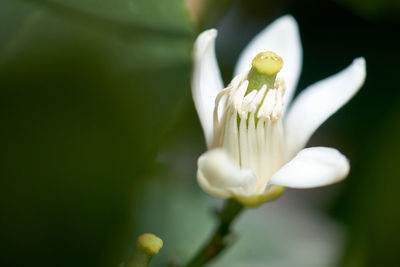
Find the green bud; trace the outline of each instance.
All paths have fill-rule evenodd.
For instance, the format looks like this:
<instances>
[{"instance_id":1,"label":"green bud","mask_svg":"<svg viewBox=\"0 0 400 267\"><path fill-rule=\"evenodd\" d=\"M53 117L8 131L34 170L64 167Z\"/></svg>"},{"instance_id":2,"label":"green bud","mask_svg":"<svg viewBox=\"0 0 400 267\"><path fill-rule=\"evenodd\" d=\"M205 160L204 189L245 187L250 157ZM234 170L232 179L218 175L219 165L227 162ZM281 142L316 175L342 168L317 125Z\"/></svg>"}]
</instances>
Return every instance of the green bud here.
<instances>
[{"instance_id":1,"label":"green bud","mask_svg":"<svg viewBox=\"0 0 400 267\"><path fill-rule=\"evenodd\" d=\"M135 250L131 259L125 267L147 267L151 260L152 256L156 255L163 246L163 241L158 237L153 234L145 233L138 237Z\"/></svg>"},{"instance_id":2,"label":"green bud","mask_svg":"<svg viewBox=\"0 0 400 267\"><path fill-rule=\"evenodd\" d=\"M158 254L159 250L163 247L163 242L160 238L153 234L149 233L145 233L138 237L137 244L138 247L146 253L152 256L156 254Z\"/></svg>"},{"instance_id":3,"label":"green bud","mask_svg":"<svg viewBox=\"0 0 400 267\"><path fill-rule=\"evenodd\" d=\"M248 79L249 83L248 88L246 94L254 90L259 90L265 84L269 88L273 88L275 81L277 75L283 66L283 62L282 58L273 52L268 51L266 52L261 52L253 59L252 63L252 67L248 75Z\"/></svg>"}]
</instances>

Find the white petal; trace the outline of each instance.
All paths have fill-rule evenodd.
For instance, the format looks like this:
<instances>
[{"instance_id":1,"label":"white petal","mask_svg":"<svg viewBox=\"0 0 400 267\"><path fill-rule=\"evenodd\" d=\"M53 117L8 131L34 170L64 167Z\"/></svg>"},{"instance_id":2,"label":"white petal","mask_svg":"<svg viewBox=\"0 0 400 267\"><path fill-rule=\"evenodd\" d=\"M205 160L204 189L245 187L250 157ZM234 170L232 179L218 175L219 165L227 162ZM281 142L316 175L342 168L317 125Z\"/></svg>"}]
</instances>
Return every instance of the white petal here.
<instances>
[{"instance_id":1,"label":"white petal","mask_svg":"<svg viewBox=\"0 0 400 267\"><path fill-rule=\"evenodd\" d=\"M240 167L233 163L227 154L223 149L215 149L207 152L200 156L198 163L198 168L197 177L199 185L209 194L220 198L227 198L236 195L250 195L256 191L257 185L257 180L253 173L249 170L241 170Z\"/></svg>"},{"instance_id":2,"label":"white petal","mask_svg":"<svg viewBox=\"0 0 400 267\"><path fill-rule=\"evenodd\" d=\"M198 37L194 45L194 66L191 83L193 99L201 122L206 140L207 146L210 147L212 143L213 127L213 112L215 104L216 95L223 89L223 83L221 77L220 72L215 54L215 39L217 35L217 30L212 29L203 32Z\"/></svg>"},{"instance_id":3,"label":"white petal","mask_svg":"<svg viewBox=\"0 0 400 267\"><path fill-rule=\"evenodd\" d=\"M314 147L301 150L295 157L272 176L270 182L271 184L280 185L293 188L310 188L323 186L335 183L341 181L348 175L350 167L347 158L336 149L324 147Z\"/></svg>"},{"instance_id":4,"label":"white petal","mask_svg":"<svg viewBox=\"0 0 400 267\"><path fill-rule=\"evenodd\" d=\"M321 124L341 107L350 100L361 87L364 82L366 75L366 64L364 58L356 58L350 66L337 74L316 83L307 88L296 98L285 119L285 126L287 153L287 157L290 158L305 146L311 136Z\"/></svg>"},{"instance_id":5,"label":"white petal","mask_svg":"<svg viewBox=\"0 0 400 267\"><path fill-rule=\"evenodd\" d=\"M285 107L289 104L295 90L301 70L302 62L302 47L297 22L292 16L288 15L279 18L272 23L257 35L253 39L242 52L237 62L235 70L235 76L240 73L250 71L252 59L259 53L265 51L272 51L282 57L284 64L282 69L278 76L284 79L286 86L286 91L284 99Z\"/></svg>"}]
</instances>

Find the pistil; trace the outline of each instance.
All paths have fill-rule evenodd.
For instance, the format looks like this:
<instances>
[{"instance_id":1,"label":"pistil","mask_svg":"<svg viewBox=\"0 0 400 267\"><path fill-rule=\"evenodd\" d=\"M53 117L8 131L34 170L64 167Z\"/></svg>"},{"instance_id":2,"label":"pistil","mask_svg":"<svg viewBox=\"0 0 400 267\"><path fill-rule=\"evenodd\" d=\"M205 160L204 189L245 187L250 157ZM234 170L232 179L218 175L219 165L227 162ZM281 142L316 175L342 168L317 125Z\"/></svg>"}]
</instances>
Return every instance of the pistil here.
<instances>
[{"instance_id":1,"label":"pistil","mask_svg":"<svg viewBox=\"0 0 400 267\"><path fill-rule=\"evenodd\" d=\"M247 78L249 82L248 89L247 87L246 95L254 90L260 90L264 84L267 86L267 89L274 88L275 80L278 73L281 69L283 65L283 61L281 57L280 57L275 53L271 51L261 52L253 59L252 63L252 67L249 73Z\"/></svg>"}]
</instances>

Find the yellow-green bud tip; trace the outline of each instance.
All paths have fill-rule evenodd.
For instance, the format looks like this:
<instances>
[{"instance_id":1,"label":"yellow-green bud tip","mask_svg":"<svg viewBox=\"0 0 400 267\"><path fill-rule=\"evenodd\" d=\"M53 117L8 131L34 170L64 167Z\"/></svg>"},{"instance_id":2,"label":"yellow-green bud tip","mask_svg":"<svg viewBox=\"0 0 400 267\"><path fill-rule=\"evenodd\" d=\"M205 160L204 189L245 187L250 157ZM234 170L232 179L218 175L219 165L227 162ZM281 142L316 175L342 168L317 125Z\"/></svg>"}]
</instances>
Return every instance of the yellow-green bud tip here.
<instances>
[{"instance_id":1,"label":"yellow-green bud tip","mask_svg":"<svg viewBox=\"0 0 400 267\"><path fill-rule=\"evenodd\" d=\"M252 67L260 73L267 75L275 75L280 71L283 66L283 62L282 58L275 53L271 51L265 51L267 52L262 52L258 54L257 55L253 60L252 63Z\"/></svg>"},{"instance_id":2,"label":"yellow-green bud tip","mask_svg":"<svg viewBox=\"0 0 400 267\"><path fill-rule=\"evenodd\" d=\"M151 256L158 254L159 250L163 247L163 242L160 238L153 234L149 233L145 233L138 237L137 241L137 245L142 251Z\"/></svg>"}]
</instances>

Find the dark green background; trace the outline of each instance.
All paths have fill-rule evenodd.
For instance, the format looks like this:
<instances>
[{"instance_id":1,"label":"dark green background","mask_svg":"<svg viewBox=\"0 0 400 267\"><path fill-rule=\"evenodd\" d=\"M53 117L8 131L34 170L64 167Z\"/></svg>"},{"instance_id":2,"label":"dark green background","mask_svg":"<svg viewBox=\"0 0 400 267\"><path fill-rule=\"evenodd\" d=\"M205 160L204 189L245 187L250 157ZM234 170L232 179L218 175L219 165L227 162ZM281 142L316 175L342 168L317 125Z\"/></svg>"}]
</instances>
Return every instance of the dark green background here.
<instances>
[{"instance_id":1,"label":"dark green background","mask_svg":"<svg viewBox=\"0 0 400 267\"><path fill-rule=\"evenodd\" d=\"M400 97L398 81L400 70L400 5L398 1L311 1L212 1L199 22L191 20L181 0L117 0L67 0L1 0L0 5L0 144L2 158L0 168L0 266L116 266L130 255L136 236L144 231L154 232L164 239L164 247L154 265L164 266L173 252L176 258L187 259L196 249L212 226L212 220L208 211L215 203L199 189L195 181L196 158L205 148L200 126L190 97L191 46L197 34L208 26L221 28L217 44L217 53L225 83L229 82L237 56L252 36L280 15L290 13L298 20L304 51L304 65L299 85L300 89L345 67L354 57L363 56L367 59L367 79L365 85L356 97L319 129L309 144L337 147L351 159L352 171L347 181L333 187L302 191L288 190L285 195L293 194L341 225L346 233L344 248L333 266L398 266L400 246L400 164ZM286 254L283 241L282 250L268 252L271 257ZM264 210L257 210L248 215L260 224L258 217ZM255 264L253 253L244 253L241 257ZM268 240L279 244L279 236Z\"/></svg>"}]
</instances>

